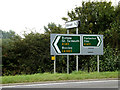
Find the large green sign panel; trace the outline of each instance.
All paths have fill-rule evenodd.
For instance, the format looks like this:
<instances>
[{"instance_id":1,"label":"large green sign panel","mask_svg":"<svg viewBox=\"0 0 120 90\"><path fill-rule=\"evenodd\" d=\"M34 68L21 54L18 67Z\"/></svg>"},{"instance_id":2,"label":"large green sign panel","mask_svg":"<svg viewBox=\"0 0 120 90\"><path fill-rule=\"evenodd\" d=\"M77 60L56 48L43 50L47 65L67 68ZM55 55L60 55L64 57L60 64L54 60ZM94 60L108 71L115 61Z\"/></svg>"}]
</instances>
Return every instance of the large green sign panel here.
<instances>
[{"instance_id":1,"label":"large green sign panel","mask_svg":"<svg viewBox=\"0 0 120 90\"><path fill-rule=\"evenodd\" d=\"M51 55L103 55L103 35L99 35L85 34L51 34L50 37L51 38L50 41L50 51Z\"/></svg>"},{"instance_id":2,"label":"large green sign panel","mask_svg":"<svg viewBox=\"0 0 120 90\"><path fill-rule=\"evenodd\" d=\"M98 36L83 36L83 46L90 46L99 47L101 43L102 42L100 37Z\"/></svg>"},{"instance_id":3,"label":"large green sign panel","mask_svg":"<svg viewBox=\"0 0 120 90\"><path fill-rule=\"evenodd\" d=\"M60 54L65 53L80 53L80 36L63 36L59 35L57 36L56 36L52 44L53 44L53 46L56 52Z\"/></svg>"}]
</instances>

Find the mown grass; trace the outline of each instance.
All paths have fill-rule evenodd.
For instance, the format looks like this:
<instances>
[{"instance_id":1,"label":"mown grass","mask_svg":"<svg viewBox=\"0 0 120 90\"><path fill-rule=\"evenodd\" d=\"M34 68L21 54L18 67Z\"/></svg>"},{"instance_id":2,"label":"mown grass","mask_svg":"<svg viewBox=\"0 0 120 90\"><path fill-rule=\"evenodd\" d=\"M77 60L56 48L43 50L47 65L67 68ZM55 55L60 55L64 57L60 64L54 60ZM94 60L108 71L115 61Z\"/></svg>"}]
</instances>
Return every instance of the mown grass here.
<instances>
[{"instance_id":1,"label":"mown grass","mask_svg":"<svg viewBox=\"0 0 120 90\"><path fill-rule=\"evenodd\" d=\"M31 82L35 82L48 81L52 81L67 80L77 80L92 79L101 79L114 78L118 78L118 71L112 72L98 72L100 73L96 72L92 72L90 73L84 72L78 71L80 72L72 72L71 74L61 73L52 74L50 73L45 73L41 74L41 73L30 75L22 75L10 76L6 76L0 77L1 80L2 78L2 84L15 83L20 83Z\"/></svg>"}]
</instances>

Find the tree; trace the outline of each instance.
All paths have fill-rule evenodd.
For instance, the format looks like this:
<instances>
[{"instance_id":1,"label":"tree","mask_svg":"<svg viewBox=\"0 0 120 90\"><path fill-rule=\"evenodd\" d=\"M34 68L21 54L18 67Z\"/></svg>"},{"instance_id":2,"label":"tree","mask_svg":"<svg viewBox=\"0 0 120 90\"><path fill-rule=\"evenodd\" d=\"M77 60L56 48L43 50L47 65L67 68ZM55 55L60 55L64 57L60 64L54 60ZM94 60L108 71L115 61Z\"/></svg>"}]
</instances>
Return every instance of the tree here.
<instances>
[{"instance_id":1,"label":"tree","mask_svg":"<svg viewBox=\"0 0 120 90\"><path fill-rule=\"evenodd\" d=\"M15 47L14 43L17 41L21 40L21 38L18 34L17 36L14 31L10 30L9 32L3 31L1 29L3 39L2 40L2 67L3 71L2 69L3 74L6 73L6 75L12 74L11 73L11 71L14 72L14 69L18 69L16 68L17 64L15 52L13 52L16 47Z\"/></svg>"},{"instance_id":2,"label":"tree","mask_svg":"<svg viewBox=\"0 0 120 90\"><path fill-rule=\"evenodd\" d=\"M58 26L54 23L49 23L47 27L45 26L44 25L45 33L46 34L54 33L65 34L66 33L66 29L65 28L61 28L63 27L59 24Z\"/></svg>"},{"instance_id":3,"label":"tree","mask_svg":"<svg viewBox=\"0 0 120 90\"><path fill-rule=\"evenodd\" d=\"M8 39L12 38L16 36L15 32L11 30L7 31L4 31L0 30L0 31L2 34L2 38L4 39Z\"/></svg>"},{"instance_id":4,"label":"tree","mask_svg":"<svg viewBox=\"0 0 120 90\"><path fill-rule=\"evenodd\" d=\"M81 23L81 27L79 29L79 33L84 33L85 35L85 33L89 34L87 33L92 34L97 34L104 31L108 28L109 28L111 22L113 21L114 17L114 7L110 5L113 3L109 2L110 3L104 2L83 2L82 5L82 7L77 7L73 10L70 12L68 12L68 16L70 19L70 21L75 20L76 20L80 19Z\"/></svg>"}]
</instances>

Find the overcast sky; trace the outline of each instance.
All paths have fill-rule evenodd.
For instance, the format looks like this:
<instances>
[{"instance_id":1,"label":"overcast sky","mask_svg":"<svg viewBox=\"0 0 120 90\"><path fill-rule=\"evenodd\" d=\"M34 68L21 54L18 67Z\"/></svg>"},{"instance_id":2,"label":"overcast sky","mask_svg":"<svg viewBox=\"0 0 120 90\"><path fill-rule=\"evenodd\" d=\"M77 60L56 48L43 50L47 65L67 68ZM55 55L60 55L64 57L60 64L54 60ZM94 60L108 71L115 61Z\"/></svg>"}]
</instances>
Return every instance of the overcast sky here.
<instances>
[{"instance_id":1,"label":"overcast sky","mask_svg":"<svg viewBox=\"0 0 120 90\"><path fill-rule=\"evenodd\" d=\"M7 31L12 30L16 32L17 34L21 35L25 31L29 32L30 30L35 31L42 33L44 32L44 26L47 26L48 23L53 22L57 24L60 24L64 26L64 22L65 23L61 18L63 17L67 17L67 12L72 10L73 9L77 6L81 6L82 2L83 1L88 1L90 0L0 0L0 29L3 30ZM119 3L117 2L120 0L105 0L108 1L112 1L114 6L115 5ZM97 0L93 0L95 1Z\"/></svg>"}]
</instances>

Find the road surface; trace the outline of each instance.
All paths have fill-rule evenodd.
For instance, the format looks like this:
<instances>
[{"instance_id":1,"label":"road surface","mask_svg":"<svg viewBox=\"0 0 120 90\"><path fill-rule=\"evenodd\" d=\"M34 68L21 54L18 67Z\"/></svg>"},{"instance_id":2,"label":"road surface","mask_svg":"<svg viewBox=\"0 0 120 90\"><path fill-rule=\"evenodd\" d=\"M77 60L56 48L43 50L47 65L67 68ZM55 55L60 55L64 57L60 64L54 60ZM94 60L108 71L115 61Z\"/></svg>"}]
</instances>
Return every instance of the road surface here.
<instances>
[{"instance_id":1,"label":"road surface","mask_svg":"<svg viewBox=\"0 0 120 90\"><path fill-rule=\"evenodd\" d=\"M74 81L69 82L71 81L67 82L58 82L54 83L56 82L52 83L53 82L49 83L51 82L47 83L42 83L38 84L40 83L35 84L31 84L23 85L25 84L21 85L14 85L6 86L2 86L2 88L118 88L118 80L98 80L92 81L94 80L90 81L76 81L72 82Z\"/></svg>"}]
</instances>

